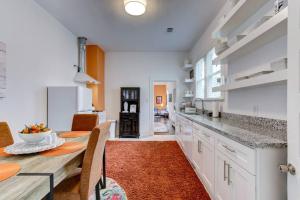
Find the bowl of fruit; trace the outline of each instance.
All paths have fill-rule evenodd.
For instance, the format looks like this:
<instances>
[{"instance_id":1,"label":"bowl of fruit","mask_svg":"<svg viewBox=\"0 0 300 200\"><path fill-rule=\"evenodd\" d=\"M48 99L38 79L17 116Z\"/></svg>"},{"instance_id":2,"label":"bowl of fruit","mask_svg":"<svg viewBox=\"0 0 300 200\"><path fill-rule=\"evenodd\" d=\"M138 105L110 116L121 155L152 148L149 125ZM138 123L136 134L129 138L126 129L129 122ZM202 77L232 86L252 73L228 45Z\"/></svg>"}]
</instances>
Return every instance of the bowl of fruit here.
<instances>
[{"instance_id":1,"label":"bowl of fruit","mask_svg":"<svg viewBox=\"0 0 300 200\"><path fill-rule=\"evenodd\" d=\"M25 125L25 128L21 131L18 134L21 139L28 143L37 143L41 142L47 137L50 135L51 135L52 130L48 128L42 123L40 124L28 125Z\"/></svg>"}]
</instances>

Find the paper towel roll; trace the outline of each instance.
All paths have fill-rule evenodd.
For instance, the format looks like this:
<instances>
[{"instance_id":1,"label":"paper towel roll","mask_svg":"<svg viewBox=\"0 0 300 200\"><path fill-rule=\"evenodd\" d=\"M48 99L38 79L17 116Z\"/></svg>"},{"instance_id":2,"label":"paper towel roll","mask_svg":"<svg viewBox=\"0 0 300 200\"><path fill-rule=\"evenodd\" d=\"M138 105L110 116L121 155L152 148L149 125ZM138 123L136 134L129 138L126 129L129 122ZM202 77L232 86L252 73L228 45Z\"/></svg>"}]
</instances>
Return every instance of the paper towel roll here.
<instances>
[{"instance_id":1,"label":"paper towel roll","mask_svg":"<svg viewBox=\"0 0 300 200\"><path fill-rule=\"evenodd\" d=\"M218 118L219 116L219 102L213 102L212 105L212 115L214 118Z\"/></svg>"}]
</instances>

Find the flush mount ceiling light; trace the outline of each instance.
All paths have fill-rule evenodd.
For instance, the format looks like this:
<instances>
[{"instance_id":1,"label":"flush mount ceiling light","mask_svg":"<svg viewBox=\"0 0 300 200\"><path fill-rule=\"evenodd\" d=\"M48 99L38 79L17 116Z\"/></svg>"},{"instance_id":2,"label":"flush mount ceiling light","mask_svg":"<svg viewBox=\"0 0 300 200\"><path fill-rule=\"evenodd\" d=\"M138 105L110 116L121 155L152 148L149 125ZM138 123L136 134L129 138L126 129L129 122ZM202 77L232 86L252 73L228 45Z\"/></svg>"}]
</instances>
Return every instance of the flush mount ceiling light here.
<instances>
[{"instance_id":1,"label":"flush mount ceiling light","mask_svg":"<svg viewBox=\"0 0 300 200\"><path fill-rule=\"evenodd\" d=\"M146 9L147 1L145 0L124 0L125 11L129 14L135 16L143 15L145 13Z\"/></svg>"}]
</instances>

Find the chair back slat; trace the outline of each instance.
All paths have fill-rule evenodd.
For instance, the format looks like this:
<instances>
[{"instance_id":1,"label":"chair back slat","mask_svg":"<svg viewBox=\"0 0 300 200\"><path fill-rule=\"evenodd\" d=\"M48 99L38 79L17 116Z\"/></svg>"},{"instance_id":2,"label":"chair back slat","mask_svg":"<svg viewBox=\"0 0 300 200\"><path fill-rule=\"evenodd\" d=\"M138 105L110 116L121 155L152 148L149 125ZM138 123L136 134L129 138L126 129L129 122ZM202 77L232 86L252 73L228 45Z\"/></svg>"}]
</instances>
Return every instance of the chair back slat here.
<instances>
[{"instance_id":1,"label":"chair back slat","mask_svg":"<svg viewBox=\"0 0 300 200\"><path fill-rule=\"evenodd\" d=\"M89 196L95 191L95 187L96 185L99 181L102 175L103 154L105 148L105 144L109 136L109 134L110 122L105 122L94 128L90 136L86 151L85 153L83 162L82 167L82 171L80 181L80 195L82 200L88 200Z\"/></svg>"},{"instance_id":2,"label":"chair back slat","mask_svg":"<svg viewBox=\"0 0 300 200\"><path fill-rule=\"evenodd\" d=\"M94 127L96 127L98 125L99 121L99 116L96 114L75 114L73 118L72 127L72 131L92 131Z\"/></svg>"},{"instance_id":3,"label":"chair back slat","mask_svg":"<svg viewBox=\"0 0 300 200\"><path fill-rule=\"evenodd\" d=\"M14 143L14 142L11 132L7 123L8 122L0 122L0 147L5 147L10 145Z\"/></svg>"}]
</instances>

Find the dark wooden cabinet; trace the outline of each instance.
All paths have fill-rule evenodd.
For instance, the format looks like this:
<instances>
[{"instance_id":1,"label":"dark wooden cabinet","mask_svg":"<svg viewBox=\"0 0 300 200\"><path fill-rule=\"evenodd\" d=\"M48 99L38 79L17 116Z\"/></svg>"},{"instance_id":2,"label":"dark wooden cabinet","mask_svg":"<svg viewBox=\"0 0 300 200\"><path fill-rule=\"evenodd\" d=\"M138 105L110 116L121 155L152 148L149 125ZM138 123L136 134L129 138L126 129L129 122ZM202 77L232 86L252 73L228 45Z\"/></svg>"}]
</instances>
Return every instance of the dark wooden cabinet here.
<instances>
[{"instance_id":1,"label":"dark wooden cabinet","mask_svg":"<svg viewBox=\"0 0 300 200\"><path fill-rule=\"evenodd\" d=\"M121 88L120 100L121 104L120 107L121 109L119 119L120 122L119 127L119 137L139 138L139 121L140 101L140 88L131 87L127 87L125 88Z\"/></svg>"}]
</instances>

